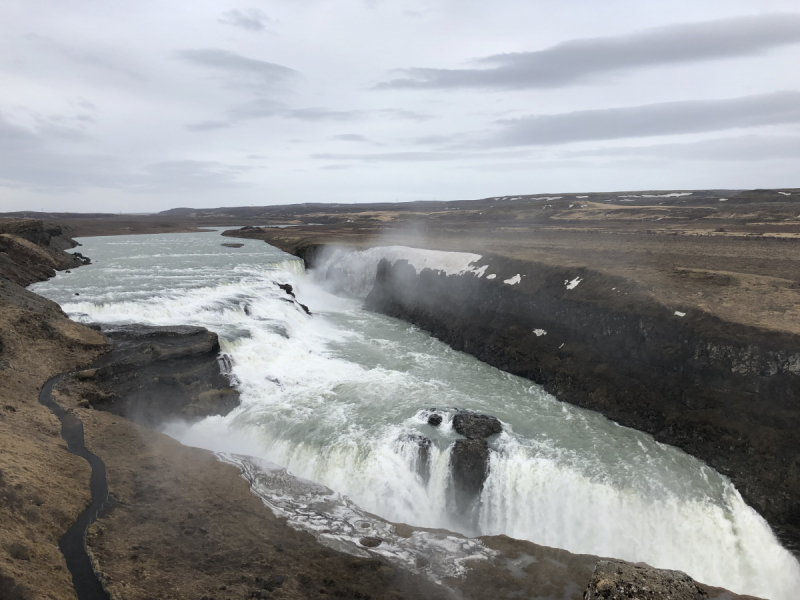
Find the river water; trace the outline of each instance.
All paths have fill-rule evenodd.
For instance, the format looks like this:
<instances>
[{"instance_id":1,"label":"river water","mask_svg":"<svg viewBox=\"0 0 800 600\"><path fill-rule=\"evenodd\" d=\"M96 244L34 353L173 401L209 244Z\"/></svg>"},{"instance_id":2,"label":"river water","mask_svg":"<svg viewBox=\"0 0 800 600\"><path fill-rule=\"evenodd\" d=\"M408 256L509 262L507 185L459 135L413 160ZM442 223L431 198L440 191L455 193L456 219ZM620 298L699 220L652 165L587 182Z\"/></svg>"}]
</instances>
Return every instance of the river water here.
<instances>
[{"instance_id":1,"label":"river water","mask_svg":"<svg viewBox=\"0 0 800 600\"><path fill-rule=\"evenodd\" d=\"M364 311L360 300L335 296L304 271L300 261L258 240L240 240L242 249L220 246L230 240L217 232L84 238L80 250L94 263L32 286L31 290L57 301L72 318L86 322L202 325L219 334L243 404L226 417L212 417L195 424L169 423L165 431L185 444L262 458L343 494L365 510L396 522L451 529L469 535L502 534L576 552L615 557L685 571L702 582L777 600L793 600L800 585L800 565L775 539L765 521L745 504L730 482L705 464L642 433L619 426L597 414L562 403L530 381L510 375L453 350L407 323ZM447 417L438 429L427 424L423 409L439 407L452 416L452 406L489 413L501 419L505 431L491 441L490 472L482 494L479 515L469 523L454 517L447 504L449 446L457 438ZM414 448L403 440L418 433L432 439L430 479L419 476ZM278 285L288 282L314 315L308 316Z\"/></svg>"}]
</instances>

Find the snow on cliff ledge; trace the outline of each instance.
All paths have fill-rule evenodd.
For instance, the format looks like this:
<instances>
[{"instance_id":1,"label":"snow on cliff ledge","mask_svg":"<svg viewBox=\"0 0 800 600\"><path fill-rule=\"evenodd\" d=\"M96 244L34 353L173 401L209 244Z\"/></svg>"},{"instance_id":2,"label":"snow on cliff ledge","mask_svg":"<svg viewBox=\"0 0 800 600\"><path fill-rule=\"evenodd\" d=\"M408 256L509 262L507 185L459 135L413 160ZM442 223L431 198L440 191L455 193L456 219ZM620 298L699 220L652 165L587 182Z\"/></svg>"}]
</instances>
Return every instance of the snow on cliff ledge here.
<instances>
[{"instance_id":1,"label":"snow on cliff ledge","mask_svg":"<svg viewBox=\"0 0 800 600\"><path fill-rule=\"evenodd\" d=\"M374 283L378 263L384 258L392 264L404 259L419 273L425 268L451 275L461 275L470 272L482 278L488 266L477 267L474 263L478 262L483 256L478 254L421 249L402 246L380 246L358 251L345 248L334 248L323 256L314 269L325 272L335 268L338 277L345 277L339 283L347 293L360 297L366 297Z\"/></svg>"}]
</instances>

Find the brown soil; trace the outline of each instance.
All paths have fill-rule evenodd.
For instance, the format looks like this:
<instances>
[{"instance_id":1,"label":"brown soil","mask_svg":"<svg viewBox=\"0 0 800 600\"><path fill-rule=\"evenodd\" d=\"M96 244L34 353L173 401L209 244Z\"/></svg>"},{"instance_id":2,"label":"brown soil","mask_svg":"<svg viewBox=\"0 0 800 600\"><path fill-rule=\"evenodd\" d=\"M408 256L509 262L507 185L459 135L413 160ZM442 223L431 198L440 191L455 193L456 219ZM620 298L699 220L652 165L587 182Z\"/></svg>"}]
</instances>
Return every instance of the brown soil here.
<instances>
[{"instance_id":1,"label":"brown soil","mask_svg":"<svg viewBox=\"0 0 800 600\"><path fill-rule=\"evenodd\" d=\"M89 467L85 461L69 453L60 435L60 422L48 409L38 403L38 392L44 382L54 375L89 363L106 348L106 342L100 334L68 320L55 305L46 313L32 311L0 300L0 426L0 575L11 579L21 588L20 597L75 599L71 578L57 545L60 537L89 503Z\"/></svg>"}]
</instances>

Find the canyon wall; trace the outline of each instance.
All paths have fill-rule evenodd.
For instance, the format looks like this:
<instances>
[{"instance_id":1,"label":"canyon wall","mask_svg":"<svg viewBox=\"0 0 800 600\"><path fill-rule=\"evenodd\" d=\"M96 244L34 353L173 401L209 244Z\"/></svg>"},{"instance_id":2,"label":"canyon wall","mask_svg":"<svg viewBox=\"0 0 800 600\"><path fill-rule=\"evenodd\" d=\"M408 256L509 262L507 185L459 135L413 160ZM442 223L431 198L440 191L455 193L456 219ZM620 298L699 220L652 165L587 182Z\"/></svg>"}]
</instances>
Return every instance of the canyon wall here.
<instances>
[{"instance_id":1,"label":"canyon wall","mask_svg":"<svg viewBox=\"0 0 800 600\"><path fill-rule=\"evenodd\" d=\"M502 370L533 380L563 401L599 412L620 424L650 433L658 440L680 448L730 477L747 502L766 518L786 546L794 551L800 548L800 409L800 337L731 323L695 309L680 313L659 303L629 279L617 278L584 268L555 267L486 254L475 266L480 271L455 275L416 267L403 260L380 261L371 293L366 297L365 308L410 322L450 345ZM322 254L319 245L293 249L312 268Z\"/></svg>"}]
</instances>

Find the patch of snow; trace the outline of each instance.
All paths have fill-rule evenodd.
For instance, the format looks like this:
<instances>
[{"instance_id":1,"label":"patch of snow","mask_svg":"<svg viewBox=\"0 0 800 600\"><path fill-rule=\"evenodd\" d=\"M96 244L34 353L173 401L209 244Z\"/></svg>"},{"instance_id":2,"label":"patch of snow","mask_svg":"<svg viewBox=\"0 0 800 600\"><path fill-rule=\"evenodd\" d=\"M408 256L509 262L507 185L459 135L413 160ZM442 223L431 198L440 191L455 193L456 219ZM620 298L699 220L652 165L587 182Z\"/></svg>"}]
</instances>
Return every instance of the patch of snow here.
<instances>
[{"instance_id":1,"label":"patch of snow","mask_svg":"<svg viewBox=\"0 0 800 600\"><path fill-rule=\"evenodd\" d=\"M559 349L563 347L565 345L563 342L559 347Z\"/></svg>"},{"instance_id":2,"label":"patch of snow","mask_svg":"<svg viewBox=\"0 0 800 600\"><path fill-rule=\"evenodd\" d=\"M547 334L546 330L540 329L534 329L533 332L537 337L540 337Z\"/></svg>"},{"instance_id":3,"label":"patch of snow","mask_svg":"<svg viewBox=\"0 0 800 600\"><path fill-rule=\"evenodd\" d=\"M565 280L565 285L568 290L571 290L575 288L582 280L580 277L576 277L576 278L570 281L571 280Z\"/></svg>"},{"instance_id":4,"label":"patch of snow","mask_svg":"<svg viewBox=\"0 0 800 600\"><path fill-rule=\"evenodd\" d=\"M657 195L649 195L645 194L640 197L647 198L661 198L678 197L682 197L692 195L692 192L684 192L682 193L672 193Z\"/></svg>"},{"instance_id":5,"label":"patch of snow","mask_svg":"<svg viewBox=\"0 0 800 600\"><path fill-rule=\"evenodd\" d=\"M675 310L674 315L679 317L683 317L687 314L684 312L676 311Z\"/></svg>"},{"instance_id":6,"label":"patch of snow","mask_svg":"<svg viewBox=\"0 0 800 600\"><path fill-rule=\"evenodd\" d=\"M491 274L487 276L486 277L487 280L491 280L495 279L497 275L495 274Z\"/></svg>"},{"instance_id":7,"label":"patch of snow","mask_svg":"<svg viewBox=\"0 0 800 600\"><path fill-rule=\"evenodd\" d=\"M360 251L339 247L332 248L322 256L315 269L321 274L333 273L344 282L344 289L349 295L365 298L373 286L378 265L382 259L386 259L389 263L393 264L405 259L418 273L427 268L450 276L470 273L480 277L485 273L487 266L478 267L477 262L481 260L482 255L462 252L454 252L424 249L401 246L379 246Z\"/></svg>"},{"instance_id":8,"label":"patch of snow","mask_svg":"<svg viewBox=\"0 0 800 600\"><path fill-rule=\"evenodd\" d=\"M571 208L569 209L573 208L574 204L569 204L568 208Z\"/></svg>"},{"instance_id":9,"label":"patch of snow","mask_svg":"<svg viewBox=\"0 0 800 600\"><path fill-rule=\"evenodd\" d=\"M580 195L582 196L577 196L578 199L582 199L590 197L587 195Z\"/></svg>"},{"instance_id":10,"label":"patch of snow","mask_svg":"<svg viewBox=\"0 0 800 600\"><path fill-rule=\"evenodd\" d=\"M552 197L536 197L535 200L551 201L563 198L563 196L556 196Z\"/></svg>"},{"instance_id":11,"label":"patch of snow","mask_svg":"<svg viewBox=\"0 0 800 600\"><path fill-rule=\"evenodd\" d=\"M514 285L520 283L521 281L521 276L522 275L518 274L508 279L503 281L505 283L510 285Z\"/></svg>"},{"instance_id":12,"label":"patch of snow","mask_svg":"<svg viewBox=\"0 0 800 600\"><path fill-rule=\"evenodd\" d=\"M474 264L481 259L483 255L461 252L455 252L423 249L401 246L380 246L361 251L342 250L336 258L374 264L376 268L381 259L385 259L392 263L405 259L418 273L426 268L443 272L448 275L459 275L470 272L474 273L485 268L478 269Z\"/></svg>"},{"instance_id":13,"label":"patch of snow","mask_svg":"<svg viewBox=\"0 0 800 600\"><path fill-rule=\"evenodd\" d=\"M728 201L728 199L726 198L720 198L719 201L722 202Z\"/></svg>"},{"instance_id":14,"label":"patch of snow","mask_svg":"<svg viewBox=\"0 0 800 600\"><path fill-rule=\"evenodd\" d=\"M787 196L791 195L791 192L788 192L778 191L778 195L779 194Z\"/></svg>"}]
</instances>

